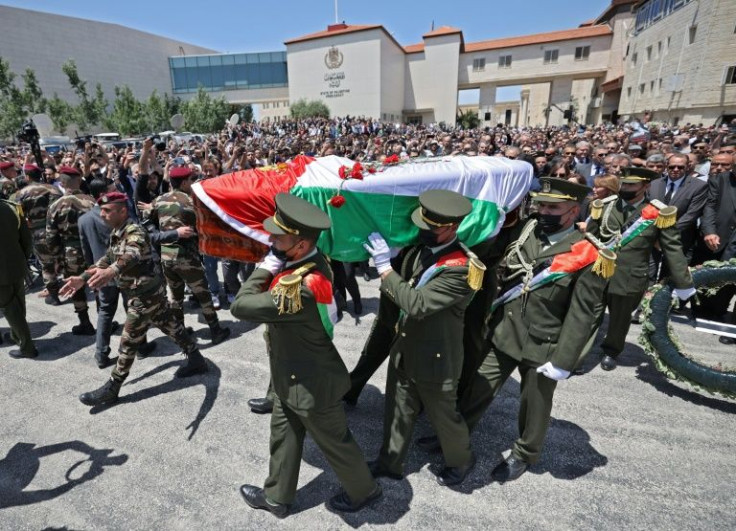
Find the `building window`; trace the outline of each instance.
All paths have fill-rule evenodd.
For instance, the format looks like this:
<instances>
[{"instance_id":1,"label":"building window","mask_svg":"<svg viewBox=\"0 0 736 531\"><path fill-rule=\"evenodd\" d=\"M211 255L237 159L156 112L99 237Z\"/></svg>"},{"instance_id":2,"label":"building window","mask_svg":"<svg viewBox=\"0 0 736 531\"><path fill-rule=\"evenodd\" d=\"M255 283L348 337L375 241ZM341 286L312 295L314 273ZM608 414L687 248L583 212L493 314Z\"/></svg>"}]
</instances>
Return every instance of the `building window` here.
<instances>
[{"instance_id":1,"label":"building window","mask_svg":"<svg viewBox=\"0 0 736 531\"><path fill-rule=\"evenodd\" d=\"M658 42L657 55L660 56L661 56L662 52L662 41L660 41Z\"/></svg>"},{"instance_id":2,"label":"building window","mask_svg":"<svg viewBox=\"0 0 736 531\"><path fill-rule=\"evenodd\" d=\"M646 48L646 50L647 62L651 61L652 57L652 47L651 45Z\"/></svg>"},{"instance_id":3,"label":"building window","mask_svg":"<svg viewBox=\"0 0 736 531\"><path fill-rule=\"evenodd\" d=\"M264 102L262 107L264 110L269 108L269 104L267 101L265 104Z\"/></svg>"},{"instance_id":4,"label":"building window","mask_svg":"<svg viewBox=\"0 0 736 531\"><path fill-rule=\"evenodd\" d=\"M627 99L629 99L631 98L632 88L633 87L628 87L627 90Z\"/></svg>"},{"instance_id":5,"label":"building window","mask_svg":"<svg viewBox=\"0 0 736 531\"><path fill-rule=\"evenodd\" d=\"M695 41L697 30L697 25L694 25L689 27L689 44L693 44Z\"/></svg>"},{"instance_id":6,"label":"building window","mask_svg":"<svg viewBox=\"0 0 736 531\"><path fill-rule=\"evenodd\" d=\"M579 46L581 47L576 47L575 52L575 60L577 61L588 60L590 52L590 46Z\"/></svg>"},{"instance_id":7,"label":"building window","mask_svg":"<svg viewBox=\"0 0 736 531\"><path fill-rule=\"evenodd\" d=\"M645 91L645 85L646 84L642 83L640 84L639 85L639 94L643 95Z\"/></svg>"},{"instance_id":8,"label":"building window","mask_svg":"<svg viewBox=\"0 0 736 531\"><path fill-rule=\"evenodd\" d=\"M504 56L499 56L499 59L498 64L499 68L510 68L512 63L512 56L510 55L502 55Z\"/></svg>"},{"instance_id":9,"label":"building window","mask_svg":"<svg viewBox=\"0 0 736 531\"><path fill-rule=\"evenodd\" d=\"M654 94L654 90L655 82L653 79L650 83L650 93Z\"/></svg>"},{"instance_id":10,"label":"building window","mask_svg":"<svg viewBox=\"0 0 736 531\"><path fill-rule=\"evenodd\" d=\"M725 73L724 80L723 84L736 84L736 65L732 66L730 66L726 68Z\"/></svg>"},{"instance_id":11,"label":"building window","mask_svg":"<svg viewBox=\"0 0 736 531\"><path fill-rule=\"evenodd\" d=\"M671 37L669 36L667 37L666 46L666 50L669 51L671 43Z\"/></svg>"},{"instance_id":12,"label":"building window","mask_svg":"<svg viewBox=\"0 0 736 531\"><path fill-rule=\"evenodd\" d=\"M544 64L556 64L558 61L559 52L558 48L553 50L546 50L544 53Z\"/></svg>"},{"instance_id":13,"label":"building window","mask_svg":"<svg viewBox=\"0 0 736 531\"><path fill-rule=\"evenodd\" d=\"M662 86L662 78L659 78L658 83L658 88L661 92Z\"/></svg>"},{"instance_id":14,"label":"building window","mask_svg":"<svg viewBox=\"0 0 736 531\"><path fill-rule=\"evenodd\" d=\"M473 61L473 71L476 72L480 72L485 70L485 68L486 58L475 58Z\"/></svg>"},{"instance_id":15,"label":"building window","mask_svg":"<svg viewBox=\"0 0 736 531\"><path fill-rule=\"evenodd\" d=\"M636 52L632 54L632 66L635 66L637 62L638 58L638 52L637 54Z\"/></svg>"}]
</instances>

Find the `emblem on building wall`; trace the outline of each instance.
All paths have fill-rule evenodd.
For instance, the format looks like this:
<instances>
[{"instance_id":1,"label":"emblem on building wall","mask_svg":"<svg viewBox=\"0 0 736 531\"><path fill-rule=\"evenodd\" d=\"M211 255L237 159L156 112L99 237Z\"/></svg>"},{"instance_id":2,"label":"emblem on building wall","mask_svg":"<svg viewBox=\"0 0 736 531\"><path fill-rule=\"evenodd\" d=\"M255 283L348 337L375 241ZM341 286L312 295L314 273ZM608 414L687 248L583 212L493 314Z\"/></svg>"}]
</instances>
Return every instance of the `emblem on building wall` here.
<instances>
[{"instance_id":1,"label":"emblem on building wall","mask_svg":"<svg viewBox=\"0 0 736 531\"><path fill-rule=\"evenodd\" d=\"M342 65L343 61L343 54L339 51L337 47L332 46L328 51L324 58L326 66L330 69L334 69L338 68Z\"/></svg>"}]
</instances>

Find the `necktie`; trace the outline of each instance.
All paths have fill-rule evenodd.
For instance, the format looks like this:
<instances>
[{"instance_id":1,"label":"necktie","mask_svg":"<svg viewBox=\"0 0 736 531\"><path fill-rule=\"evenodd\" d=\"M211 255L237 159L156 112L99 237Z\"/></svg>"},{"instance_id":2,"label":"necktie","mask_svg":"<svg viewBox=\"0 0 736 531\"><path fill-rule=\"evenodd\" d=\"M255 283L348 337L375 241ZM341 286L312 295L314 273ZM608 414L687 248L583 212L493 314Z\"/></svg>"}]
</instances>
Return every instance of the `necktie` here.
<instances>
[{"instance_id":1,"label":"necktie","mask_svg":"<svg viewBox=\"0 0 736 531\"><path fill-rule=\"evenodd\" d=\"M635 209L632 205L626 204L625 204L623 209L624 215L624 216L627 220L632 214L635 210Z\"/></svg>"},{"instance_id":2,"label":"necktie","mask_svg":"<svg viewBox=\"0 0 736 531\"><path fill-rule=\"evenodd\" d=\"M668 205L670 204L674 191L675 186L674 182L669 182L666 193L664 199L664 203Z\"/></svg>"}]
</instances>

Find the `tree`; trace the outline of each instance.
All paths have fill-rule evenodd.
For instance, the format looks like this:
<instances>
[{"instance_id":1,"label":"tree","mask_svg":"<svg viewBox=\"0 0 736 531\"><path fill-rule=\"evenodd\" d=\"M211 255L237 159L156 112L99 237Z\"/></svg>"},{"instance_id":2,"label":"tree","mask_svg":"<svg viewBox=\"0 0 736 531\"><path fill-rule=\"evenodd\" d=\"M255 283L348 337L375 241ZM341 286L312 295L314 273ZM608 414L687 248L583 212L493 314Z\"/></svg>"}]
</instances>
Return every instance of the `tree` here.
<instances>
[{"instance_id":1,"label":"tree","mask_svg":"<svg viewBox=\"0 0 736 531\"><path fill-rule=\"evenodd\" d=\"M79 99L79 103L77 107L73 108L73 118L82 131L93 125L100 125L105 117L108 104L104 97L101 84L97 83L95 89L95 95L92 99L87 90L86 81L82 80L79 75L75 61L71 59L62 64L62 70L65 74L73 90Z\"/></svg>"},{"instance_id":2,"label":"tree","mask_svg":"<svg viewBox=\"0 0 736 531\"><path fill-rule=\"evenodd\" d=\"M113 109L105 121L105 126L125 137L135 134L141 133L147 130L147 117L144 111L144 104L137 100L129 86L125 85L122 87L115 87L115 99L113 103Z\"/></svg>"},{"instance_id":3,"label":"tree","mask_svg":"<svg viewBox=\"0 0 736 531\"><path fill-rule=\"evenodd\" d=\"M58 94L55 93L52 99L48 101L47 109L49 117L51 118L55 130L61 134L65 133L68 126L73 119L74 112L72 106L67 102L58 97Z\"/></svg>"},{"instance_id":4,"label":"tree","mask_svg":"<svg viewBox=\"0 0 736 531\"><path fill-rule=\"evenodd\" d=\"M24 121L34 114L45 111L48 104L39 85L34 71L29 68L22 75L23 87L22 91L16 84L16 74L11 71L9 62L4 60L0 56L0 138L10 138L16 135Z\"/></svg>"},{"instance_id":5,"label":"tree","mask_svg":"<svg viewBox=\"0 0 736 531\"><path fill-rule=\"evenodd\" d=\"M308 101L305 99L300 99L290 106L290 114L292 118L299 119L317 117L329 118L330 114L328 106L323 102L319 100L312 100Z\"/></svg>"},{"instance_id":6,"label":"tree","mask_svg":"<svg viewBox=\"0 0 736 531\"><path fill-rule=\"evenodd\" d=\"M460 113L456 121L465 129L474 129L478 127L480 123L480 120L476 112L469 109L465 111Z\"/></svg>"},{"instance_id":7,"label":"tree","mask_svg":"<svg viewBox=\"0 0 736 531\"><path fill-rule=\"evenodd\" d=\"M188 130L199 133L212 133L220 130L227 119L230 111L230 106L224 98L213 98L200 86L194 98L181 104L181 112L185 119L185 123Z\"/></svg>"}]
</instances>

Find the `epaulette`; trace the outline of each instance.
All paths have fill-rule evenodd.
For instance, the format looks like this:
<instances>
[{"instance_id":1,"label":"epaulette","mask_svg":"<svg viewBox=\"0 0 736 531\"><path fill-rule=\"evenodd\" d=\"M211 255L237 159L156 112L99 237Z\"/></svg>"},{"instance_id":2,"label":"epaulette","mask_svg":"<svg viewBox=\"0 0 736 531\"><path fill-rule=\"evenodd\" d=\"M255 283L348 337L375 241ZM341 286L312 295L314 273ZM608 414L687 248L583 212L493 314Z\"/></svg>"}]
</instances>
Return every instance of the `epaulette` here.
<instances>
[{"instance_id":1,"label":"epaulette","mask_svg":"<svg viewBox=\"0 0 736 531\"><path fill-rule=\"evenodd\" d=\"M464 243L459 242L461 249L465 252L469 259L467 280L469 287L475 291L480 290L483 284L484 275L487 268L474 252L472 252Z\"/></svg>"},{"instance_id":2,"label":"epaulette","mask_svg":"<svg viewBox=\"0 0 736 531\"><path fill-rule=\"evenodd\" d=\"M598 251L598 255L592 269L593 272L605 279L611 278L615 272L617 254L605 246L599 239L589 232L585 232L585 238L596 247Z\"/></svg>"},{"instance_id":3,"label":"epaulette","mask_svg":"<svg viewBox=\"0 0 736 531\"><path fill-rule=\"evenodd\" d=\"M658 209L659 213L655 221L655 225L657 228L664 229L675 225L677 218L677 208L674 206L668 205L656 199L649 202L653 206Z\"/></svg>"},{"instance_id":4,"label":"epaulette","mask_svg":"<svg viewBox=\"0 0 736 531\"><path fill-rule=\"evenodd\" d=\"M618 199L618 195L612 195L602 199L597 199L592 202L590 206L590 215L592 219L596 220L600 219L605 205L612 203Z\"/></svg>"},{"instance_id":5,"label":"epaulette","mask_svg":"<svg viewBox=\"0 0 736 531\"><path fill-rule=\"evenodd\" d=\"M272 298L280 314L293 314L297 313L302 309L301 288L303 277L317 265L313 262L308 262L291 273L280 277L277 283L271 290Z\"/></svg>"}]
</instances>

